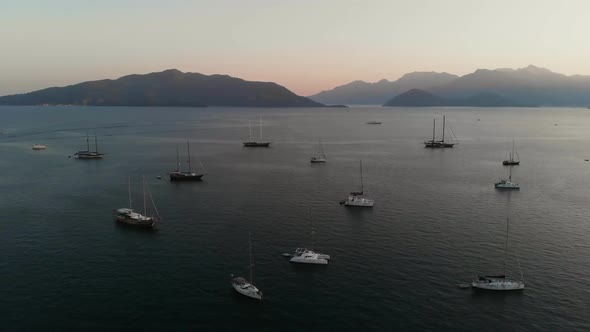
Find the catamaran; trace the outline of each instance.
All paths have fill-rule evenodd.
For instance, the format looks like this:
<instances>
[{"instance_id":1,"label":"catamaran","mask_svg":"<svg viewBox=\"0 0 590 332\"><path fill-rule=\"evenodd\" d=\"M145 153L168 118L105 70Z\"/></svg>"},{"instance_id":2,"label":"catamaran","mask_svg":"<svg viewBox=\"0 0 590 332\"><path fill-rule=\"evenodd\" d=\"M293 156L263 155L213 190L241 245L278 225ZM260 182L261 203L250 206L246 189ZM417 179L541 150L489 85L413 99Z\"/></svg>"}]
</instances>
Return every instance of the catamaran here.
<instances>
[{"instance_id":1,"label":"catamaran","mask_svg":"<svg viewBox=\"0 0 590 332\"><path fill-rule=\"evenodd\" d=\"M310 162L313 163L324 163L327 161L326 157L321 140L319 141L318 142L318 155L313 157L311 157Z\"/></svg>"},{"instance_id":2,"label":"catamaran","mask_svg":"<svg viewBox=\"0 0 590 332\"><path fill-rule=\"evenodd\" d=\"M142 177L142 183L143 201L144 209L143 214L136 212L132 207L131 178L129 178L128 186L129 206L126 208L121 208L114 211L114 215L115 221L128 225L146 228L154 228L160 219L159 215L151 194L144 177ZM148 217L147 206L147 199L148 195L153 207L154 215Z\"/></svg>"},{"instance_id":3,"label":"catamaran","mask_svg":"<svg viewBox=\"0 0 590 332\"><path fill-rule=\"evenodd\" d=\"M259 135L259 139L255 140L252 136L251 122L249 122L249 136L247 141L242 143L244 147L269 147L271 143L272 142L265 141L263 140L262 131L262 121L260 117L259 122L259 128L260 126Z\"/></svg>"},{"instance_id":4,"label":"catamaran","mask_svg":"<svg viewBox=\"0 0 590 332\"><path fill-rule=\"evenodd\" d=\"M496 189L520 189L520 187L518 183L512 182L512 177L511 179L512 173L512 165L509 165L509 178L507 179L501 179L497 182L494 185Z\"/></svg>"},{"instance_id":5,"label":"catamaran","mask_svg":"<svg viewBox=\"0 0 590 332\"><path fill-rule=\"evenodd\" d=\"M99 153L98 150L97 138L95 134L95 151L90 151L89 137L87 133L86 140L87 146L87 150L80 150L73 155L77 155L77 159L102 159L104 155L103 153Z\"/></svg>"},{"instance_id":6,"label":"catamaran","mask_svg":"<svg viewBox=\"0 0 590 332\"><path fill-rule=\"evenodd\" d=\"M363 174L362 161L360 161L360 174L361 190L356 192L351 192L346 200L340 203L351 207L368 207L372 208L374 204L374 199L365 198L364 193Z\"/></svg>"},{"instance_id":7,"label":"catamaran","mask_svg":"<svg viewBox=\"0 0 590 332\"><path fill-rule=\"evenodd\" d=\"M500 275L486 276L481 276L476 280L471 283L472 288L499 291L519 290L523 290L525 286L522 271L520 268L520 264L518 264L522 280L517 280L508 278L506 274L507 270L508 254L508 245L509 223L509 218L507 218L506 225L505 255L504 268L504 274ZM518 256L517 259L518 262Z\"/></svg>"},{"instance_id":8,"label":"catamaran","mask_svg":"<svg viewBox=\"0 0 590 332\"><path fill-rule=\"evenodd\" d=\"M513 139L513 144L512 151L509 156L509 159L503 161L503 165L519 165L520 163L520 161L518 157L518 153L515 152L515 143ZM516 160L515 158L516 155Z\"/></svg>"},{"instance_id":9,"label":"catamaran","mask_svg":"<svg viewBox=\"0 0 590 332\"><path fill-rule=\"evenodd\" d=\"M436 119L433 119L433 134L432 139L424 142L426 148L452 148L458 143L453 143L445 142L446 117L444 115L443 118L443 124L442 135L442 139L437 141L435 138L435 130L436 124L435 126Z\"/></svg>"},{"instance_id":10,"label":"catamaran","mask_svg":"<svg viewBox=\"0 0 590 332\"><path fill-rule=\"evenodd\" d=\"M249 281L242 277L233 277L233 273L231 276L232 277L231 282L232 287L239 293L248 297L260 300L262 300L262 293L253 283L253 271L254 265L252 261L252 255L251 232L249 235Z\"/></svg>"},{"instance_id":11,"label":"catamaran","mask_svg":"<svg viewBox=\"0 0 590 332\"><path fill-rule=\"evenodd\" d=\"M205 170L202 164L200 164L203 171L202 173L197 173L192 171L191 167L191 163L190 144L187 140L188 171L181 171L180 169L179 152L177 147L176 153L177 157L177 166L176 170L169 173L170 181L200 181L205 174Z\"/></svg>"}]
</instances>

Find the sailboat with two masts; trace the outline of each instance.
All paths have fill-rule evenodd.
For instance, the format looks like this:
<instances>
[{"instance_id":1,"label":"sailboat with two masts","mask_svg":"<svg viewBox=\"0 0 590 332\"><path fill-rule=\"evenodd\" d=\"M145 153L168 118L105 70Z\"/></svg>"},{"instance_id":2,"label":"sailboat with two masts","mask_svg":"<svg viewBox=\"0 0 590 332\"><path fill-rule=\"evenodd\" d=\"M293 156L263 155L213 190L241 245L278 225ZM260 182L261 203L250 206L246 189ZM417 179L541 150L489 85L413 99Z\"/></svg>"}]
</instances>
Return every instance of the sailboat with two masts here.
<instances>
[{"instance_id":1,"label":"sailboat with two masts","mask_svg":"<svg viewBox=\"0 0 590 332\"><path fill-rule=\"evenodd\" d=\"M437 141L435 138L436 130L436 119L433 119L433 132L432 139L424 142L426 148L452 148L458 143L450 143L445 141L446 116L443 116L443 120L442 139Z\"/></svg>"},{"instance_id":2,"label":"sailboat with two masts","mask_svg":"<svg viewBox=\"0 0 590 332\"><path fill-rule=\"evenodd\" d=\"M95 134L95 149L94 151L90 151L90 146L88 133L86 137L87 149L85 150L80 150L73 155L77 156L77 159L102 159L104 155L104 153L100 153L98 150L97 136Z\"/></svg>"},{"instance_id":3,"label":"sailboat with two masts","mask_svg":"<svg viewBox=\"0 0 590 332\"><path fill-rule=\"evenodd\" d=\"M351 192L346 200L342 202L340 202L346 206L353 207L368 207L372 208L374 204L374 200L365 197L364 194L363 171L362 165L362 161L363 160L359 161L360 165L360 174L361 190L356 192Z\"/></svg>"},{"instance_id":4,"label":"sailboat with two masts","mask_svg":"<svg viewBox=\"0 0 590 332\"><path fill-rule=\"evenodd\" d=\"M262 129L262 121L260 117L259 122L259 127L260 127L258 140L255 140L252 135L251 122L249 122L249 136L247 141L243 142L243 146L246 147L269 147L271 143L271 142L263 140Z\"/></svg>"},{"instance_id":5,"label":"sailboat with two masts","mask_svg":"<svg viewBox=\"0 0 590 332\"><path fill-rule=\"evenodd\" d=\"M144 208L143 215L133 210L132 205L131 178L129 178L128 186L129 206L125 208L121 208L114 211L114 217L117 222L128 225L145 228L154 228L160 220L159 215L152 196L144 177L142 177L142 182L143 202ZM147 204L147 198L148 196L153 207L154 215L148 217Z\"/></svg>"},{"instance_id":6,"label":"sailboat with two masts","mask_svg":"<svg viewBox=\"0 0 590 332\"><path fill-rule=\"evenodd\" d=\"M170 181L201 181L203 176L205 175L205 170L201 162L200 164L203 171L202 173L197 173L192 171L191 164L190 144L188 140L187 143L188 171L181 171L180 163L179 158L179 152L178 147L176 151L177 157L177 166L176 170L169 173Z\"/></svg>"},{"instance_id":7,"label":"sailboat with two masts","mask_svg":"<svg viewBox=\"0 0 590 332\"><path fill-rule=\"evenodd\" d=\"M327 161L326 157L321 140L319 140L318 143L318 155L316 156L311 157L310 162L313 163L324 163Z\"/></svg>"},{"instance_id":8,"label":"sailboat with two masts","mask_svg":"<svg viewBox=\"0 0 590 332\"><path fill-rule=\"evenodd\" d=\"M254 265L252 259L252 254L251 233L249 233L249 280L242 277L233 277L233 273L231 276L232 277L231 282L232 287L239 293L245 296L259 300L262 300L262 292L253 284L254 280L253 275L253 271Z\"/></svg>"},{"instance_id":9,"label":"sailboat with two masts","mask_svg":"<svg viewBox=\"0 0 590 332\"><path fill-rule=\"evenodd\" d=\"M518 157L518 153L515 152L515 143L513 139L513 141L512 152L510 153L509 158L508 160L504 160L503 163L503 165L519 165L520 163L520 161Z\"/></svg>"},{"instance_id":10,"label":"sailboat with two masts","mask_svg":"<svg viewBox=\"0 0 590 332\"><path fill-rule=\"evenodd\" d=\"M507 272L508 252L509 221L507 217L506 224L505 256L504 267L504 272L502 275L486 276L479 276L478 280L473 281L471 284L472 288L478 289L500 291L519 290L523 290L525 286L522 271L520 268L520 264L518 263L521 276L521 280L512 279L507 277L506 272ZM517 260L518 262L518 255Z\"/></svg>"}]
</instances>

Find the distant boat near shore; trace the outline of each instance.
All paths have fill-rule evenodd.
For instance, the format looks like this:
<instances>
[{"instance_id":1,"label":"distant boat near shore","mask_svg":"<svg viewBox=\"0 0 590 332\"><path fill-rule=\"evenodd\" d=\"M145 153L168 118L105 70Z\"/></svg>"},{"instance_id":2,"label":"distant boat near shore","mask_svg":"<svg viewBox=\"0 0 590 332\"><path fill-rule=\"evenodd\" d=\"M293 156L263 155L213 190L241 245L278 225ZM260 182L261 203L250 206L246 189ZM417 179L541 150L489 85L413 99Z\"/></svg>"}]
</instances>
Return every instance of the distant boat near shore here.
<instances>
[{"instance_id":1,"label":"distant boat near shore","mask_svg":"<svg viewBox=\"0 0 590 332\"><path fill-rule=\"evenodd\" d=\"M77 159L102 159L104 155L104 153L100 153L98 150L98 146L96 134L95 137L95 149L94 151L90 151L89 137L87 133L86 139L87 146L87 150L81 150L75 153L77 157Z\"/></svg>"},{"instance_id":2,"label":"distant boat near shore","mask_svg":"<svg viewBox=\"0 0 590 332\"><path fill-rule=\"evenodd\" d=\"M249 136L247 141L243 142L243 146L246 147L269 147L271 143L271 142L263 140L262 131L262 121L263 120L259 119L259 128L260 128L259 132L259 136L258 140L256 140L252 137L251 122L249 124Z\"/></svg>"},{"instance_id":3,"label":"distant boat near shore","mask_svg":"<svg viewBox=\"0 0 590 332\"><path fill-rule=\"evenodd\" d=\"M374 120L366 122L366 124L371 124L373 125L378 124L382 124L382 123L381 121L377 121Z\"/></svg>"},{"instance_id":4,"label":"distant boat near shore","mask_svg":"<svg viewBox=\"0 0 590 332\"><path fill-rule=\"evenodd\" d=\"M39 144L35 144L32 146L32 150L43 150L47 149L47 146Z\"/></svg>"}]
</instances>

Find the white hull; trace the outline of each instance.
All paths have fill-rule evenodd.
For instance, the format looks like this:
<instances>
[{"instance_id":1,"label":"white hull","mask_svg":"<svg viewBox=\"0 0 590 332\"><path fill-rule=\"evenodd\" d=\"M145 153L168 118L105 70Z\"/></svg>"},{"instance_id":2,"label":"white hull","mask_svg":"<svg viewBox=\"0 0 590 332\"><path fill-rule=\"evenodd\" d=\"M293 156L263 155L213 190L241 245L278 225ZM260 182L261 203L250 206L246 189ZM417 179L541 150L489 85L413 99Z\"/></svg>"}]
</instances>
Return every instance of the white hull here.
<instances>
[{"instance_id":1,"label":"white hull","mask_svg":"<svg viewBox=\"0 0 590 332\"><path fill-rule=\"evenodd\" d=\"M356 196L349 196L349 198L345 201L344 205L346 206L357 207L373 207L374 203L374 200L362 197Z\"/></svg>"},{"instance_id":2,"label":"white hull","mask_svg":"<svg viewBox=\"0 0 590 332\"><path fill-rule=\"evenodd\" d=\"M294 258L291 258L290 262L295 263L311 264L326 265L328 264L328 260L319 258L312 259L296 257L292 257Z\"/></svg>"},{"instance_id":3,"label":"white hull","mask_svg":"<svg viewBox=\"0 0 590 332\"><path fill-rule=\"evenodd\" d=\"M256 287L245 280L246 279L240 278L234 278L231 283L234 290L242 295L259 300L262 300L262 294ZM242 281L239 280L244 280Z\"/></svg>"},{"instance_id":4,"label":"white hull","mask_svg":"<svg viewBox=\"0 0 590 332\"><path fill-rule=\"evenodd\" d=\"M520 188L519 184L506 180L502 180L496 183L495 184L495 188L500 189L520 189Z\"/></svg>"},{"instance_id":5,"label":"white hull","mask_svg":"<svg viewBox=\"0 0 590 332\"><path fill-rule=\"evenodd\" d=\"M484 280L479 280L473 281L471 285L473 288L485 290L498 291L524 290L525 287L523 282L509 279L503 279L487 278Z\"/></svg>"}]
</instances>

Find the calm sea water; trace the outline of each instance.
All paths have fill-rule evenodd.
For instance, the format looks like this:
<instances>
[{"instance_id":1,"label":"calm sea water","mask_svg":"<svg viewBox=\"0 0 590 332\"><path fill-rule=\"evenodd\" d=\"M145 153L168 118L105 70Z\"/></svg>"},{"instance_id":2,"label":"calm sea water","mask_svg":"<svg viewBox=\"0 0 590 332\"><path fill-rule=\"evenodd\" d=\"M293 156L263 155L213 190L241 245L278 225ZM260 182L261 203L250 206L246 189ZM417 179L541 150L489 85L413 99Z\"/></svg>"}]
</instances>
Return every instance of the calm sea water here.
<instances>
[{"instance_id":1,"label":"calm sea water","mask_svg":"<svg viewBox=\"0 0 590 332\"><path fill-rule=\"evenodd\" d=\"M377 108L312 109L0 107L0 169L0 330L111 330L180 331L209 330L286 331L409 330L590 330L590 167L590 109ZM137 182L145 174L163 221L156 232L147 232L121 227L112 221L111 210L127 205L127 176ZM508 274L518 277L520 263L527 289L519 293L481 293L456 287L480 274L503 273L505 229L508 215L510 219ZM169 183L165 173L175 168L177 146L183 154L186 140L191 140L194 164L201 159L208 172L202 183ZM267 299L260 303L236 295L229 285L229 273L248 275L248 232L252 232L256 283ZM316 246L333 257L328 266L295 266L280 254L310 244L310 207L316 231ZM461 144L446 150L426 150L421 143L431 135L432 118L441 119L444 113ZM519 192L496 192L492 184L509 171L500 163L507 156L514 138L522 164L514 168L513 179L523 187ZM359 189L358 160L363 159L366 194L377 201L373 210L352 210L338 204L350 191ZM248 121L256 123L261 115L265 133L273 142L271 149L248 149L241 146L248 133ZM85 146L86 132L99 135L99 149L108 154L102 161L82 161L67 157ZM324 165L310 165L309 160L321 138L329 161ZM47 144L47 151L31 151L32 143ZM382 125L365 125L368 120L382 120ZM138 192L135 203L142 205Z\"/></svg>"}]
</instances>

